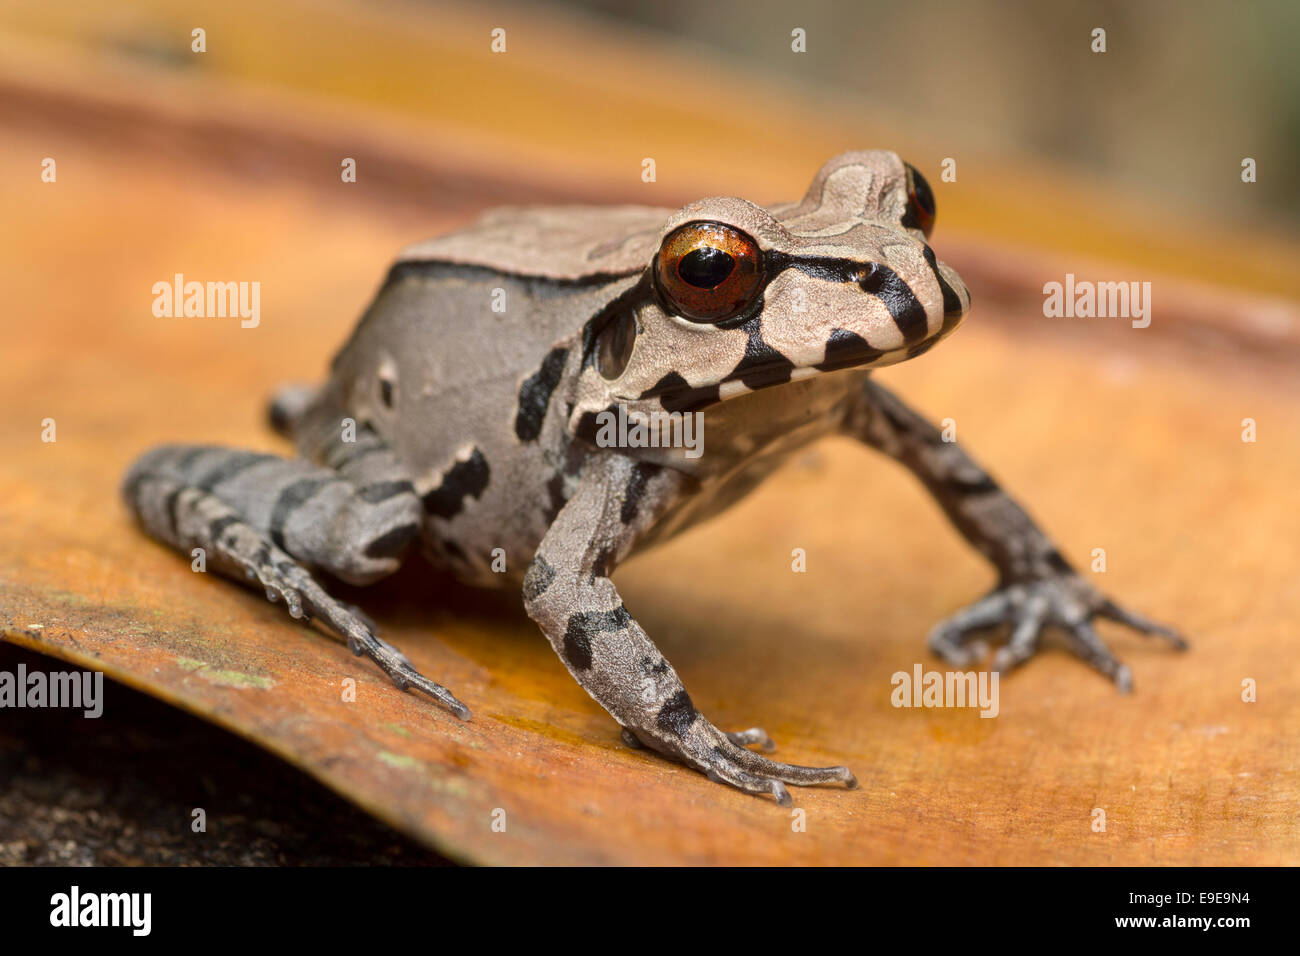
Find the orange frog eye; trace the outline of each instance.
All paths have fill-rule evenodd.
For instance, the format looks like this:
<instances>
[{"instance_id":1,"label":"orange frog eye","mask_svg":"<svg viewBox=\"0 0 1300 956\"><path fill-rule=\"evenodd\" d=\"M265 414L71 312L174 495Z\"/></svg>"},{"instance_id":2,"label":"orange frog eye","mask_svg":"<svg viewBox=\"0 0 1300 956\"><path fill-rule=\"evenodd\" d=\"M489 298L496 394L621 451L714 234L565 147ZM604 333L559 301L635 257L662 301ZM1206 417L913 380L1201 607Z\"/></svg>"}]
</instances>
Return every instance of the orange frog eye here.
<instances>
[{"instance_id":1,"label":"orange frog eye","mask_svg":"<svg viewBox=\"0 0 1300 956\"><path fill-rule=\"evenodd\" d=\"M762 255L755 240L742 231L718 222L692 222L679 227L666 237L655 259L654 271L657 287L675 313L694 323L715 323L736 316L752 304L763 286Z\"/></svg>"}]
</instances>

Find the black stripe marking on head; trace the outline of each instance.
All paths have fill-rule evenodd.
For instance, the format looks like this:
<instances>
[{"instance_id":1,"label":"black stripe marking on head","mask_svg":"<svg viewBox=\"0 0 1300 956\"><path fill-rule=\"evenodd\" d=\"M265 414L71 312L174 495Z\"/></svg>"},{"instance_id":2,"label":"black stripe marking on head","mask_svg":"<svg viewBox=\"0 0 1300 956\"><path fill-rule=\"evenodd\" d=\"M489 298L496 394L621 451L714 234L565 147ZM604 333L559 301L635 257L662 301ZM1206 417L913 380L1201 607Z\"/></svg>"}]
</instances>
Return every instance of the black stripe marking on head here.
<instances>
[{"instance_id":1,"label":"black stripe marking on head","mask_svg":"<svg viewBox=\"0 0 1300 956\"><path fill-rule=\"evenodd\" d=\"M939 285L943 298L945 319L960 316L964 310L960 298L955 291L943 277L938 267L936 256L932 248L926 244L923 249L923 256L931 268Z\"/></svg>"},{"instance_id":2,"label":"black stripe marking on head","mask_svg":"<svg viewBox=\"0 0 1300 956\"><path fill-rule=\"evenodd\" d=\"M740 381L753 391L766 386L783 384L789 382L795 366L786 356L763 341L761 335L762 323L758 317L752 317L745 325L747 337L745 353L731 372L726 375L723 381Z\"/></svg>"},{"instance_id":3,"label":"black stripe marking on head","mask_svg":"<svg viewBox=\"0 0 1300 956\"><path fill-rule=\"evenodd\" d=\"M827 372L849 367L863 365L876 360L886 353L871 347L866 340L856 333L842 328L835 328L827 341L825 359L814 366L820 371Z\"/></svg>"},{"instance_id":4,"label":"black stripe marking on head","mask_svg":"<svg viewBox=\"0 0 1300 956\"><path fill-rule=\"evenodd\" d=\"M794 256L774 251L767 254L767 274L774 277L783 269L795 268L813 277L832 282L856 282L867 293L877 296L886 307L903 336L904 343L909 345L922 341L928 333L928 323L924 308L908 284L893 270L878 262L865 262L816 256Z\"/></svg>"},{"instance_id":5,"label":"black stripe marking on head","mask_svg":"<svg viewBox=\"0 0 1300 956\"><path fill-rule=\"evenodd\" d=\"M649 389L638 396L639 400L654 397L658 397L663 408L669 412L680 411L695 411L720 402L719 385L697 387L691 386L677 371L668 373Z\"/></svg>"},{"instance_id":6,"label":"black stripe marking on head","mask_svg":"<svg viewBox=\"0 0 1300 956\"><path fill-rule=\"evenodd\" d=\"M468 460L456 462L443 476L439 486L426 493L422 499L425 510L430 514L445 520L452 518L462 510L466 496L478 499L490 482L490 470L487 462L479 448L474 446Z\"/></svg>"},{"instance_id":7,"label":"black stripe marking on head","mask_svg":"<svg viewBox=\"0 0 1300 956\"><path fill-rule=\"evenodd\" d=\"M904 343L910 345L924 340L928 333L928 324L925 311L915 294L907 283L891 269L879 263L869 263L864 266L858 282L863 291L876 296L883 302L903 336Z\"/></svg>"}]
</instances>

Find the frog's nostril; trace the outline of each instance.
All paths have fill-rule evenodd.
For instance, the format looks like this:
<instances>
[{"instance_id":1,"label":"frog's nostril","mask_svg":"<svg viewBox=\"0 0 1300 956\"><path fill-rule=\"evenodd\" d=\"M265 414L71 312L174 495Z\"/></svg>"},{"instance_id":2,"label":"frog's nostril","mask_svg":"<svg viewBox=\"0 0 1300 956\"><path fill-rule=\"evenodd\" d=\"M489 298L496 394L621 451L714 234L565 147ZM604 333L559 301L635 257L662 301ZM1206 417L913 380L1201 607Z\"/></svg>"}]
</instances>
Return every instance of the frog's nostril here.
<instances>
[{"instance_id":1,"label":"frog's nostril","mask_svg":"<svg viewBox=\"0 0 1300 956\"><path fill-rule=\"evenodd\" d=\"M880 292L885 280L885 270L877 263L866 263L858 273L857 281L863 291L874 294Z\"/></svg>"}]
</instances>

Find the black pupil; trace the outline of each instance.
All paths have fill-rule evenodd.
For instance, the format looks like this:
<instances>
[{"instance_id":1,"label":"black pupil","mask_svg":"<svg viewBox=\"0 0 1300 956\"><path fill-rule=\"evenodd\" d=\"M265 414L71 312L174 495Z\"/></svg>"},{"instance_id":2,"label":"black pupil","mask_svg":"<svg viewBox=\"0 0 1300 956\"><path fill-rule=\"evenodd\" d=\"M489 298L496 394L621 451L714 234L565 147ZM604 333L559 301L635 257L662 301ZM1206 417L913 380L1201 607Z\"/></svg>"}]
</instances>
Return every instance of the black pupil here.
<instances>
[{"instance_id":1,"label":"black pupil","mask_svg":"<svg viewBox=\"0 0 1300 956\"><path fill-rule=\"evenodd\" d=\"M692 251L681 259L678 266L678 272L681 278L690 285L704 289L711 289L722 283L731 273L735 266L735 260L727 252L714 247L704 246Z\"/></svg>"}]
</instances>

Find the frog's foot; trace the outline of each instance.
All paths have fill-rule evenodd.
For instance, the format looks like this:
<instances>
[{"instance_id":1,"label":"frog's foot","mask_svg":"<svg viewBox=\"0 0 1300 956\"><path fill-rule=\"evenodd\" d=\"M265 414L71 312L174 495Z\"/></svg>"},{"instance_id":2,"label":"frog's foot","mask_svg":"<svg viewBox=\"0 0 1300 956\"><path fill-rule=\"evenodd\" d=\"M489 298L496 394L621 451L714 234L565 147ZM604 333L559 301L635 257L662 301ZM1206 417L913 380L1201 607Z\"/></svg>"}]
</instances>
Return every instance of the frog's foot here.
<instances>
[{"instance_id":1,"label":"frog's foot","mask_svg":"<svg viewBox=\"0 0 1300 956\"><path fill-rule=\"evenodd\" d=\"M1116 605L1073 572L1065 572L1005 585L934 627L929 637L929 647L955 667L967 668L988 650L983 641L971 639L973 633L1006 624L1011 626L1010 640L995 653L991 667L998 672L1011 669L1023 663L1040 650L1042 633L1050 625L1064 633L1072 650L1092 667L1111 679L1123 693L1132 690L1131 670L1117 659L1095 632L1091 621L1098 616L1121 622L1145 634L1162 637L1178 650L1186 649L1188 643L1176 632Z\"/></svg>"},{"instance_id":2,"label":"frog's foot","mask_svg":"<svg viewBox=\"0 0 1300 956\"><path fill-rule=\"evenodd\" d=\"M694 719L684 731L679 727L657 727L653 730L624 731L624 739L631 737L658 751L668 754L706 775L713 781L724 783L746 792L758 794L772 794L781 806L793 805L785 784L808 786L842 782L849 789L857 789L858 781L846 766L812 767L777 762L746 748L747 743L761 744L766 749L774 749L771 739L759 728L733 733L721 731L695 711Z\"/></svg>"},{"instance_id":3,"label":"frog's foot","mask_svg":"<svg viewBox=\"0 0 1300 956\"><path fill-rule=\"evenodd\" d=\"M244 547L239 547L240 539L259 533L244 525L227 527L224 534L237 533L221 542L226 548L220 555L240 561L248 580L255 580L265 589L267 598L273 602L283 601L293 618L308 621L316 617L332 631L344 639L354 655L368 657L381 668L400 690L414 689L423 692L462 719L469 719L470 711L449 690L421 674L398 648L376 636L373 624L353 606L333 599L308 571L274 545L267 542L246 541Z\"/></svg>"},{"instance_id":4,"label":"frog's foot","mask_svg":"<svg viewBox=\"0 0 1300 956\"><path fill-rule=\"evenodd\" d=\"M753 727L746 730L737 732L726 732L726 736L734 744L741 747L747 747L757 744L762 751L771 753L777 748L771 737L761 727Z\"/></svg>"}]
</instances>

